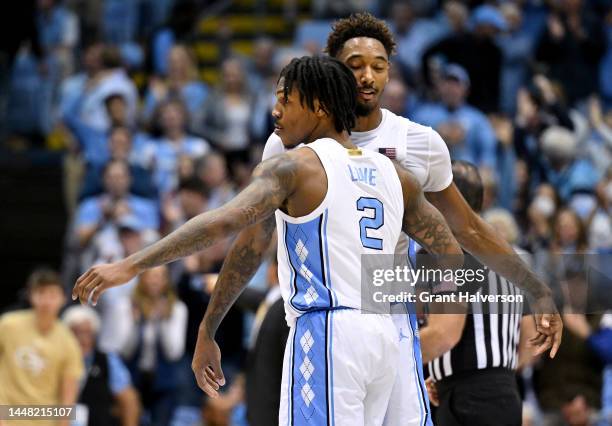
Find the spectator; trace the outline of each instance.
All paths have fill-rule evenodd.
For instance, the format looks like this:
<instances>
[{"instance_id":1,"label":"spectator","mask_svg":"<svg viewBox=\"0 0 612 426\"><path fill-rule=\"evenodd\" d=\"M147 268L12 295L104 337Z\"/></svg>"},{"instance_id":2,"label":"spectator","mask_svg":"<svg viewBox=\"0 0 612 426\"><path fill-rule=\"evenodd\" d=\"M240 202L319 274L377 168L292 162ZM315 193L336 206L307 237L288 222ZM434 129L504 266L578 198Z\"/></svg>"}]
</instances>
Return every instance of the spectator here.
<instances>
[{"instance_id":1,"label":"spectator","mask_svg":"<svg viewBox=\"0 0 612 426\"><path fill-rule=\"evenodd\" d=\"M124 162L129 165L129 171L131 179L130 193L144 198L157 199L157 188L153 185L153 181L151 171L140 165L142 152L144 143L141 142L141 148L139 149L134 146L133 137L129 128L120 125L113 127L110 131L108 141L110 158L109 161L119 161ZM80 197L82 199L97 195L103 192L103 172L106 165L96 164L91 164L87 168L82 187Z\"/></svg>"},{"instance_id":2,"label":"spectator","mask_svg":"<svg viewBox=\"0 0 612 426\"><path fill-rule=\"evenodd\" d=\"M592 132L588 140L586 147L591 160L600 172L604 173L609 166L612 165L612 105L608 106L607 111L598 98L594 97L589 100L589 116Z\"/></svg>"},{"instance_id":3,"label":"spectator","mask_svg":"<svg viewBox=\"0 0 612 426\"><path fill-rule=\"evenodd\" d=\"M176 197L172 198L168 197L164 203L163 215L168 227L168 233L174 230L190 219L206 211L208 204L208 199L207 188L201 180L194 176L187 179L181 180L178 187Z\"/></svg>"},{"instance_id":4,"label":"spectator","mask_svg":"<svg viewBox=\"0 0 612 426\"><path fill-rule=\"evenodd\" d=\"M562 200L568 202L577 192L586 192L592 194L599 177L593 165L586 159L580 158L577 151L577 143L575 135L568 130L561 127L553 126L546 130L540 138L540 142L544 156L542 160L542 166L545 172L546 180L553 185Z\"/></svg>"},{"instance_id":5,"label":"spectator","mask_svg":"<svg viewBox=\"0 0 612 426\"><path fill-rule=\"evenodd\" d=\"M130 181L129 168L125 162L117 161L110 161L104 171L104 193L100 195L83 200L79 206L76 217L76 229L81 247L86 248L98 233L116 225L120 219L128 215L132 216L142 229L155 231L159 228L158 209L156 203L129 193Z\"/></svg>"},{"instance_id":6,"label":"spectator","mask_svg":"<svg viewBox=\"0 0 612 426\"><path fill-rule=\"evenodd\" d=\"M561 208L557 213L553 221L553 236L551 244L552 253L558 254L569 253L567 254L578 253L583 253L587 251L588 245L586 231L583 223L578 216L573 210L566 208Z\"/></svg>"},{"instance_id":7,"label":"spectator","mask_svg":"<svg viewBox=\"0 0 612 426\"><path fill-rule=\"evenodd\" d=\"M588 231L590 248L602 254L608 254L612 253L612 165L608 170L604 179L601 180L597 187L596 191L598 202L589 219L588 226Z\"/></svg>"},{"instance_id":8,"label":"spectator","mask_svg":"<svg viewBox=\"0 0 612 426\"><path fill-rule=\"evenodd\" d=\"M69 308L65 311L62 318L65 325L71 329L79 344L84 358L87 374L82 383L78 403L87 408L86 420L79 424L90 426L109 426L113 425L130 426L137 426L139 417L139 397L132 385L129 372L119 357L114 353L105 353L97 347L96 340L100 326L100 319L94 310L90 307L77 305ZM115 403L118 407L117 416L114 409Z\"/></svg>"},{"instance_id":9,"label":"spectator","mask_svg":"<svg viewBox=\"0 0 612 426\"><path fill-rule=\"evenodd\" d=\"M552 229L552 221L559 204L558 196L554 188L549 184L542 184L535 190L533 199L528 207L527 213L529 222L528 227L527 242L531 252L549 250L553 232Z\"/></svg>"},{"instance_id":10,"label":"spectator","mask_svg":"<svg viewBox=\"0 0 612 426\"><path fill-rule=\"evenodd\" d=\"M79 38L79 21L77 16L71 11L62 5L59 0L39 0L38 4L37 23L41 45L47 56L47 61L46 66L55 67L56 77L59 81L72 72L74 67L74 50L77 45Z\"/></svg>"},{"instance_id":11,"label":"spectator","mask_svg":"<svg viewBox=\"0 0 612 426\"><path fill-rule=\"evenodd\" d=\"M324 18L334 18L346 16L354 12L367 11L372 11L376 6L376 2L373 0L333 0L331 1L315 0L312 3L312 11L314 16L319 19Z\"/></svg>"},{"instance_id":12,"label":"spectator","mask_svg":"<svg viewBox=\"0 0 612 426\"><path fill-rule=\"evenodd\" d=\"M607 101L609 104L612 100L612 80L606 77L612 72L612 8L608 8L608 10L604 12L605 18L605 27L604 29L605 33L607 50L601 62L599 71L600 79L599 86L601 94Z\"/></svg>"},{"instance_id":13,"label":"spectator","mask_svg":"<svg viewBox=\"0 0 612 426\"><path fill-rule=\"evenodd\" d=\"M261 147L263 151L263 146L274 129L274 125L271 112L276 101L275 91L277 83L277 77L284 66L288 64L294 57L300 57L308 54L308 52L294 48L286 48L278 51L278 53L271 62L274 71L269 75L267 80L255 84L262 84L258 89L254 91L254 99L251 111L250 128L252 142L255 146L255 150ZM261 158L261 154L253 153L252 158L257 159ZM327 35L327 26L325 32L325 40ZM307 34L312 34L308 30ZM265 75L261 71L260 75Z\"/></svg>"},{"instance_id":14,"label":"spectator","mask_svg":"<svg viewBox=\"0 0 612 426\"><path fill-rule=\"evenodd\" d=\"M582 0L552 2L553 7L548 19L547 26L539 41L536 51L536 58L549 67L551 78L560 82L566 90L567 97L570 104L584 99L595 92L598 86L598 66L604 52L604 40L601 21L595 15L591 14L587 4Z\"/></svg>"},{"instance_id":15,"label":"spectator","mask_svg":"<svg viewBox=\"0 0 612 426\"><path fill-rule=\"evenodd\" d=\"M119 352L125 343L128 337L123 323L124 319L121 315L117 315L115 305L130 304L131 296L137 283L137 277L123 286L110 289L101 296L95 308L101 317L101 324L98 336L98 345L101 350L109 352ZM147 241L140 222L132 214L121 218L116 225L114 232L109 231L100 236L97 242L100 247L98 254L99 258L95 260L93 264L103 263L111 259L116 260L130 255L142 249Z\"/></svg>"},{"instance_id":16,"label":"spectator","mask_svg":"<svg viewBox=\"0 0 612 426\"><path fill-rule=\"evenodd\" d=\"M104 44L99 42L93 42L85 47L82 57L82 70L78 73L68 76L62 83L60 88L59 105L60 115L63 116L69 111L71 105L76 102L95 76L103 69L103 62Z\"/></svg>"},{"instance_id":17,"label":"spectator","mask_svg":"<svg viewBox=\"0 0 612 426\"><path fill-rule=\"evenodd\" d=\"M601 315L586 315L574 313L563 315L564 320L563 343L554 359L543 358L535 370L534 379L536 394L543 413L543 424L552 426L568 424L573 425L590 425L595 424L601 404L601 395L603 363L599 360L595 351L586 343L591 330L597 330L601 319Z\"/></svg>"},{"instance_id":18,"label":"spectator","mask_svg":"<svg viewBox=\"0 0 612 426\"><path fill-rule=\"evenodd\" d=\"M121 352L126 360L134 382L141 396L143 405L151 425L168 425L175 405L177 365L185 350L185 338L187 323L187 308L177 297L170 282L167 267L161 266L144 272L140 277L132 298L132 306L122 302L117 308L124 316L123 325L129 336Z\"/></svg>"},{"instance_id":19,"label":"spectator","mask_svg":"<svg viewBox=\"0 0 612 426\"><path fill-rule=\"evenodd\" d=\"M82 356L77 342L71 332L58 319L58 314L65 301L63 289L59 275L54 271L47 269L38 269L30 275L27 285L29 299L32 309L8 313L0 317L0 391L0 404L5 405L31 404L40 405L75 405L79 380L83 374ZM40 425L49 425L69 426L69 420L63 420L59 422L39 421ZM5 422L6 425L18 425L22 422Z\"/></svg>"},{"instance_id":20,"label":"spectator","mask_svg":"<svg viewBox=\"0 0 612 426\"><path fill-rule=\"evenodd\" d=\"M197 171L198 176L205 184L209 193L208 208L212 210L223 205L235 196L236 192L234 185L229 178L227 171L227 164L224 156L217 152L212 152L202 159Z\"/></svg>"},{"instance_id":21,"label":"spectator","mask_svg":"<svg viewBox=\"0 0 612 426\"><path fill-rule=\"evenodd\" d=\"M208 98L201 113L202 118L198 120L196 124L198 132L208 139L218 149L228 155L230 167L234 160L249 162L249 151L250 146L249 123L253 98L248 86L241 61L236 58L229 58L221 64L221 84Z\"/></svg>"},{"instance_id":22,"label":"spectator","mask_svg":"<svg viewBox=\"0 0 612 426\"><path fill-rule=\"evenodd\" d=\"M498 39L503 57L500 93L500 110L508 114L514 115L516 111L516 93L527 78L528 66L534 47L534 41L531 36L522 26L523 20L522 12L520 8L517 4L510 2L505 2L499 7L508 25L508 31L500 35Z\"/></svg>"},{"instance_id":23,"label":"spectator","mask_svg":"<svg viewBox=\"0 0 612 426\"><path fill-rule=\"evenodd\" d=\"M105 113L109 119L110 128L106 129L99 129L88 124L79 117L79 112L84 98L75 101L65 113L63 119L68 128L72 133L78 145L78 151L81 152L83 159L87 165L99 166L107 163L110 157L108 140L111 128L119 126L124 127L129 127L127 113L127 103L125 98L119 94L111 94L104 101Z\"/></svg>"},{"instance_id":24,"label":"spectator","mask_svg":"<svg viewBox=\"0 0 612 426\"><path fill-rule=\"evenodd\" d=\"M164 79L157 77L151 78L148 89L145 95L144 102L143 118L146 122L150 121L157 106L164 101L171 99L180 99L185 105L190 116L194 116L202 107L205 100L208 95L209 90L207 85L198 79L198 72L195 60L190 50L185 45L175 45L170 49L168 57L168 76Z\"/></svg>"},{"instance_id":25,"label":"spectator","mask_svg":"<svg viewBox=\"0 0 612 426\"><path fill-rule=\"evenodd\" d=\"M110 47L106 47L103 54L103 70L97 73L88 86L83 94L82 102L78 110L78 118L87 126L100 131L107 131L112 127L111 118L107 113L107 108L105 104L110 95L119 95L125 100L126 108L127 125L132 127L135 122L138 97L137 91L134 84L127 74L122 64L120 54L118 50Z\"/></svg>"},{"instance_id":26,"label":"spectator","mask_svg":"<svg viewBox=\"0 0 612 426\"><path fill-rule=\"evenodd\" d=\"M416 73L420 71L421 67L421 59L424 52L428 47L440 39L448 33L448 29L442 23L435 20L420 18L415 11L413 2L398 1L394 1L390 16L393 20L393 27L397 44L397 56L401 65L411 72Z\"/></svg>"},{"instance_id":27,"label":"spectator","mask_svg":"<svg viewBox=\"0 0 612 426\"><path fill-rule=\"evenodd\" d=\"M490 171L483 170L483 180L489 177L493 178L496 188L496 199L491 201L496 201L497 205L506 209L512 209L516 207L515 202L516 196L521 187L519 180L520 176L520 171L517 162L516 153L513 142L514 128L512 119L504 115L498 114L492 114L488 117L498 143L496 151L497 167L496 176ZM485 188L485 198L487 195L486 186ZM485 206L488 204L485 200Z\"/></svg>"},{"instance_id":28,"label":"spectator","mask_svg":"<svg viewBox=\"0 0 612 426\"><path fill-rule=\"evenodd\" d=\"M492 170L496 170L496 147L497 143L494 132L485 115L477 109L466 103L466 98L471 87L469 77L464 68L455 64L450 64L445 67L439 86L441 102L428 104L418 109L414 116L414 121L433 127L448 145L452 158L461 159Z\"/></svg>"},{"instance_id":29,"label":"spectator","mask_svg":"<svg viewBox=\"0 0 612 426\"><path fill-rule=\"evenodd\" d=\"M253 48L252 61L249 65L248 80L248 84L254 94L259 95L260 92L269 90L269 81L272 79L276 80L278 73L275 72L274 61L276 50L276 45L274 39L267 37L261 37L255 40Z\"/></svg>"},{"instance_id":30,"label":"spectator","mask_svg":"<svg viewBox=\"0 0 612 426\"><path fill-rule=\"evenodd\" d=\"M74 70L74 52L79 36L78 17L57 0L40 0L36 2L35 10L31 10L35 27L28 36L32 49L23 49L17 54L18 49L10 46L12 38L7 44L10 66L17 53L10 84L7 113L8 127L11 132L26 135L31 138L44 138L54 126L53 108L60 81ZM21 30L17 36L27 36ZM23 7L18 13L27 11ZM21 27L23 22L17 21ZM25 28L29 27L26 21Z\"/></svg>"},{"instance_id":31,"label":"spectator","mask_svg":"<svg viewBox=\"0 0 612 426\"><path fill-rule=\"evenodd\" d=\"M424 53L422 61L422 68L425 75L425 82L432 83L430 66L437 61L443 64L452 63L457 63L467 70L470 80L473 82L468 101L477 108L487 113L497 111L499 106L501 68L502 62L502 53L495 40L495 36L506 29L505 19L495 7L488 5L484 5L475 9L471 17L471 21L473 28L472 32L458 33L449 35L433 45Z\"/></svg>"},{"instance_id":32,"label":"spectator","mask_svg":"<svg viewBox=\"0 0 612 426\"><path fill-rule=\"evenodd\" d=\"M167 59L170 51L173 46L179 43L185 43L189 41L194 31L195 25L200 14L199 13L197 1L175 1L171 9L170 15L166 23L156 30L152 37L151 56L151 60L154 74L160 76L164 76L168 74L168 63Z\"/></svg>"},{"instance_id":33,"label":"spectator","mask_svg":"<svg viewBox=\"0 0 612 426\"><path fill-rule=\"evenodd\" d=\"M381 98L381 106L389 110L395 114L405 117L412 116L418 109L418 101L415 96L410 90L404 82L398 79L391 79L387 84Z\"/></svg>"},{"instance_id":34,"label":"spectator","mask_svg":"<svg viewBox=\"0 0 612 426\"><path fill-rule=\"evenodd\" d=\"M542 75L536 75L533 80L517 92L517 113L515 119L513 141L517 157L525 162L529 171L530 191L541 183L546 182L546 171L542 161L543 156L539 140L543 132L551 126L560 126L570 130L574 130L574 125L568 111L561 103L550 81Z\"/></svg>"},{"instance_id":35,"label":"spectator","mask_svg":"<svg viewBox=\"0 0 612 426\"><path fill-rule=\"evenodd\" d=\"M533 259L530 253L523 249L519 246L520 240L520 231L517 223L512 214L507 210L498 208L487 211L483 216L486 222L490 224L512 247L527 265L532 266L533 264Z\"/></svg>"},{"instance_id":36,"label":"spectator","mask_svg":"<svg viewBox=\"0 0 612 426\"><path fill-rule=\"evenodd\" d=\"M188 135L187 130L189 116L185 106L181 101L174 99L160 103L156 117L155 123L159 123L160 137L154 139L147 148L146 161L153 165L155 183L162 197L177 187L179 179L179 171L180 159L184 156L196 160L204 156L210 149L208 142L198 137Z\"/></svg>"}]
</instances>

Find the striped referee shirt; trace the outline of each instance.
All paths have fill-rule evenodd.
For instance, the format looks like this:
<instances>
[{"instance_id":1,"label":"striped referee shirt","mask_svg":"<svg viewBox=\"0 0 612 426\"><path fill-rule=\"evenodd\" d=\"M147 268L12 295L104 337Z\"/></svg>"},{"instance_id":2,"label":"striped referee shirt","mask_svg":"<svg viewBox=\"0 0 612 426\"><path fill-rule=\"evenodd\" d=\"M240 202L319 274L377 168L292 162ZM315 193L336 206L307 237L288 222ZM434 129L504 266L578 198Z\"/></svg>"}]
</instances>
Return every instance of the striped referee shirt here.
<instances>
[{"instance_id":1,"label":"striped referee shirt","mask_svg":"<svg viewBox=\"0 0 612 426\"><path fill-rule=\"evenodd\" d=\"M469 301L466 320L460 341L457 345L440 357L428 363L429 375L437 382L460 372L493 368L505 368L511 370L516 370L518 363L518 349L520 338L520 325L521 317L527 313L527 299L517 287L484 266L488 275L487 281L474 293L484 295L504 295L509 296L523 295L523 301L508 302L504 303L500 301L501 297L490 298L498 301ZM513 297L520 300L520 297Z\"/></svg>"}]
</instances>

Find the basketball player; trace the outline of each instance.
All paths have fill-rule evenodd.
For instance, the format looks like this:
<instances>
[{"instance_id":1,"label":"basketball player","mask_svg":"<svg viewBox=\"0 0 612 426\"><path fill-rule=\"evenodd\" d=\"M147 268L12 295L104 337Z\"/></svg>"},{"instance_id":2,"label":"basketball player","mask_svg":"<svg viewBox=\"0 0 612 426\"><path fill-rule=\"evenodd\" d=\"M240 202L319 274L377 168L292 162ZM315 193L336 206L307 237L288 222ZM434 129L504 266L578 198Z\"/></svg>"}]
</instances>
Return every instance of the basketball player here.
<instances>
[{"instance_id":1,"label":"basketball player","mask_svg":"<svg viewBox=\"0 0 612 426\"><path fill-rule=\"evenodd\" d=\"M281 73L276 93L277 101L273 113L276 123L276 133L290 149L303 142L306 146L283 154L260 164L255 170L253 182L225 206L196 217L159 242L115 264L95 266L77 280L73 293L85 303L91 292L94 304L106 288L125 283L147 268L166 263L204 248L235 231L270 218L276 212L280 285L291 330L286 348L281 393L280 424L309 425L380 425L383 421L398 367L399 346L395 327L389 314L361 314L361 254L393 253L402 229L435 255L450 254L461 256L461 250L441 214L426 201L416 178L381 154L357 149L349 139L350 129L355 126L356 81L350 70L339 61L328 57L306 57L292 61ZM199 386L211 397L224 382L220 366L220 353L214 337L218 324L215 311L205 315L192 364ZM211 304L226 295L214 291Z\"/></svg>"},{"instance_id":2,"label":"basketball player","mask_svg":"<svg viewBox=\"0 0 612 426\"><path fill-rule=\"evenodd\" d=\"M550 357L554 356L561 342L562 323L548 288L527 267L504 240L470 208L452 181L450 157L445 143L436 131L408 120L380 107L380 98L389 79L390 58L395 49L393 35L384 22L367 13L358 13L336 22L328 38L326 52L345 63L352 71L358 82L357 120L350 136L353 143L360 148L377 151L397 160L417 178L427 198L444 216L461 245L481 262L534 297L535 301L531 306L537 330L533 343L539 353L551 348ZM401 338L402 361L400 373L385 425L427 425L432 423L424 384L416 318L413 313L407 317L393 315ZM239 234L227 256L216 285L219 296L208 308L209 321L216 326L256 271L269 244L274 227L273 221L269 220L250 227ZM276 134L271 134L264 150L263 161L283 152L287 149ZM405 253L408 249L408 239L403 239L397 250Z\"/></svg>"}]
</instances>

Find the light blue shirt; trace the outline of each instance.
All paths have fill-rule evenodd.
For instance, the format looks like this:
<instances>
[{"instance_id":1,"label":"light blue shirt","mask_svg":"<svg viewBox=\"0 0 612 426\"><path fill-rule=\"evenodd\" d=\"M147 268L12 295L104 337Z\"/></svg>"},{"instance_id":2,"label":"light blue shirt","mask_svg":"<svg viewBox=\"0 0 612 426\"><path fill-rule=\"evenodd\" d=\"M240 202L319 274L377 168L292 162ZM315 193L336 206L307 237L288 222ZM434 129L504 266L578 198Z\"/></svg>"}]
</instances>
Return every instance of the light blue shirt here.
<instances>
[{"instance_id":1,"label":"light blue shirt","mask_svg":"<svg viewBox=\"0 0 612 426\"><path fill-rule=\"evenodd\" d=\"M172 142L165 138L156 139L151 141L146 150L145 156L153 167L154 173L154 181L161 194L166 193L176 188L178 184L178 170L179 160L181 156L185 156L195 159L199 158L207 154L210 149L210 145L204 140L200 138L189 136L185 136L183 140L178 143Z\"/></svg>"},{"instance_id":2,"label":"light blue shirt","mask_svg":"<svg viewBox=\"0 0 612 426\"><path fill-rule=\"evenodd\" d=\"M418 71L421 67L421 59L426 49L447 35L449 31L448 27L441 22L430 19L418 19L413 24L404 36L398 37L398 42L397 55L399 60L413 71Z\"/></svg>"},{"instance_id":3,"label":"light blue shirt","mask_svg":"<svg viewBox=\"0 0 612 426\"><path fill-rule=\"evenodd\" d=\"M548 166L546 172L549 183L556 189L560 197L564 201L569 201L570 196L577 191L593 191L600 178L598 171L591 162L585 159L578 159L562 171L557 172Z\"/></svg>"},{"instance_id":4,"label":"light blue shirt","mask_svg":"<svg viewBox=\"0 0 612 426\"><path fill-rule=\"evenodd\" d=\"M193 117L202 107L209 93L209 88L205 83L197 81L192 81L183 86L180 91L180 98L184 103L191 117ZM148 90L145 96L143 115L145 119L150 119L159 103L159 100L155 98L152 91Z\"/></svg>"},{"instance_id":5,"label":"light blue shirt","mask_svg":"<svg viewBox=\"0 0 612 426\"><path fill-rule=\"evenodd\" d=\"M156 202L144 198L132 195L128 195L126 199L132 215L140 222L142 229L152 229L157 230L159 227L159 214ZM109 195L99 195L101 196L91 197L86 199L78 206L76 217L76 226L79 227L94 225L100 222L103 218L103 212L102 207L104 199Z\"/></svg>"},{"instance_id":6,"label":"light blue shirt","mask_svg":"<svg viewBox=\"0 0 612 426\"><path fill-rule=\"evenodd\" d=\"M467 104L461 106L453 111L440 104L429 103L419 108L414 115L413 121L429 126L435 129L442 124L448 122L457 122L461 124L465 132L465 139L460 143L449 148L452 159L469 161L479 166L486 166L495 171L497 163L496 154L497 141L494 131L487 118L481 111Z\"/></svg>"}]
</instances>

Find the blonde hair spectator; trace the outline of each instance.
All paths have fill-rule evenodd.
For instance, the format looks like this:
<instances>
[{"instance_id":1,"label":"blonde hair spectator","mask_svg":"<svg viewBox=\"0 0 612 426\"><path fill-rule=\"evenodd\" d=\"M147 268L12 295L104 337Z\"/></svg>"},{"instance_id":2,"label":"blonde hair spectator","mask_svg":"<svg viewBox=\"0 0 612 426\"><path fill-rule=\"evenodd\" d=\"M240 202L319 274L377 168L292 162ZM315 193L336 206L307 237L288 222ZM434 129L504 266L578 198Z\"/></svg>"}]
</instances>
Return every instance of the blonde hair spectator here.
<instances>
[{"instance_id":1,"label":"blonde hair spectator","mask_svg":"<svg viewBox=\"0 0 612 426\"><path fill-rule=\"evenodd\" d=\"M519 228L512 214L505 209L499 208L495 208L486 212L483 216L485 221L487 222L500 233L509 244L513 245L517 243L519 239Z\"/></svg>"}]
</instances>

